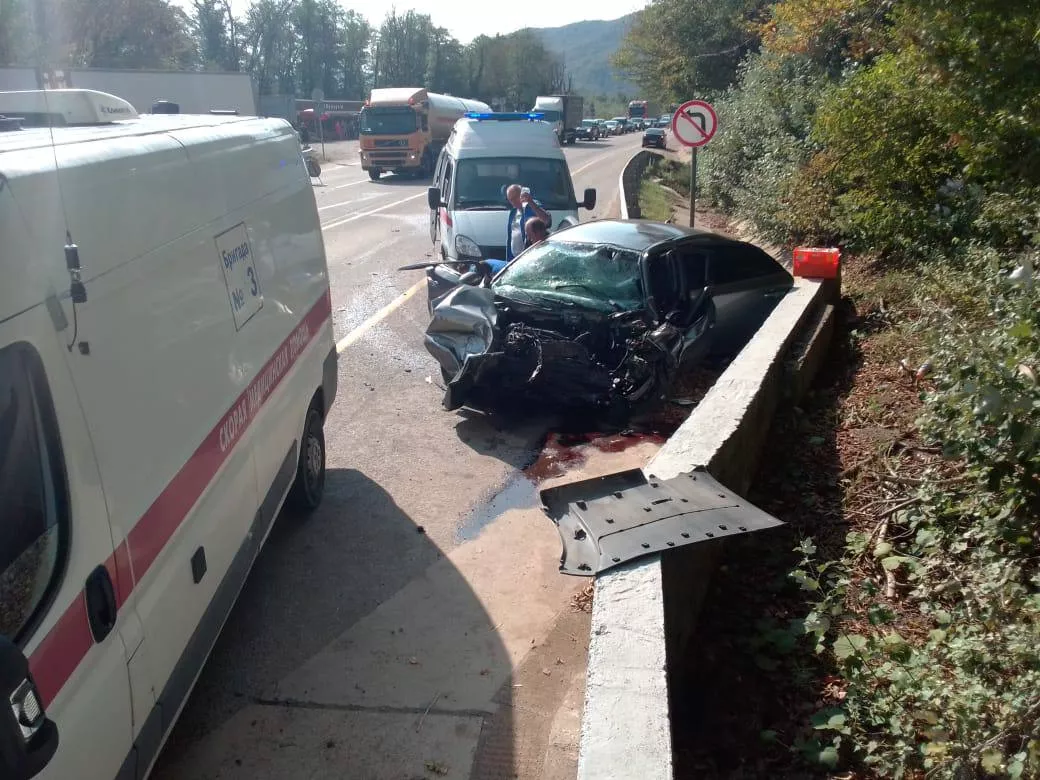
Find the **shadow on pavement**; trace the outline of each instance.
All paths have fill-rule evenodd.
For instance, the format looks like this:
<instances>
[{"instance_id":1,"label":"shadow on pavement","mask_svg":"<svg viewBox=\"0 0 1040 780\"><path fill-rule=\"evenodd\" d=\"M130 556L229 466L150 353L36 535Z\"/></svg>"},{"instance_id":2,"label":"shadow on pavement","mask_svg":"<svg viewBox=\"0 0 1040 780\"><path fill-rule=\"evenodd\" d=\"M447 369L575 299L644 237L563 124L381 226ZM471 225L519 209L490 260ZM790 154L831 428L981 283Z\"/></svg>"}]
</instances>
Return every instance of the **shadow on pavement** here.
<instances>
[{"instance_id":1,"label":"shadow on pavement","mask_svg":"<svg viewBox=\"0 0 1040 780\"><path fill-rule=\"evenodd\" d=\"M522 410L515 413L482 412L464 408L457 412L460 418L455 427L456 434L463 443L479 454L493 457L520 471L529 466L537 459L548 431L559 421L555 418L542 414L524 414Z\"/></svg>"},{"instance_id":2,"label":"shadow on pavement","mask_svg":"<svg viewBox=\"0 0 1040 780\"><path fill-rule=\"evenodd\" d=\"M302 517L282 511L157 766L155 778L202 778L355 777L377 780L437 774L452 778L470 777L467 761L493 717L494 755L485 756L485 767L508 777L512 761L511 663L510 658L483 605L461 574L383 488L357 470L328 470L325 501L313 516ZM271 739L252 731L277 730L292 746L270 745ZM306 743L321 737L315 756L305 753Z\"/></svg>"}]
</instances>

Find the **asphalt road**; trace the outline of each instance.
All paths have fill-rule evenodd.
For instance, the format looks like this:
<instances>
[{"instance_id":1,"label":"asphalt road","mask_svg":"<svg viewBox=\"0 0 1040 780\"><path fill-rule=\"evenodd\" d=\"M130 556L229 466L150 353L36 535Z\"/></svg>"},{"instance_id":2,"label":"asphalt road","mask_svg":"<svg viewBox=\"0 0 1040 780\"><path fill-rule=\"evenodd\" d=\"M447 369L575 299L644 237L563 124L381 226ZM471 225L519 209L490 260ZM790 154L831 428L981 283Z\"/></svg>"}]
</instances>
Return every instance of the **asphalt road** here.
<instances>
[{"instance_id":1,"label":"asphalt road","mask_svg":"<svg viewBox=\"0 0 1040 780\"><path fill-rule=\"evenodd\" d=\"M349 153L342 164L327 163L315 191L325 237L340 358L339 395L326 426L329 475L325 503L308 519L282 514L160 759L154 777L199 780L211 777L321 777L410 780L414 777L548 777L553 761L569 773L581 700L584 639L566 607L585 581L558 574L559 540L549 521L532 508L535 491L518 472L536 460L550 421L515 422L442 410L439 368L421 345L427 317L423 272L397 272L398 266L433 257L425 195L428 182L387 176L373 183ZM580 212L582 220L618 214L617 175L639 144L638 134L565 148L576 191L596 187L597 209ZM566 481L589 469L613 470L624 456L597 456L552 474ZM515 704L526 695L526 711L543 713L525 734ZM546 758L556 743L567 756ZM548 661L537 656L541 647L556 655ZM517 680L533 675L522 695ZM627 454L642 462L648 449Z\"/></svg>"}]
</instances>

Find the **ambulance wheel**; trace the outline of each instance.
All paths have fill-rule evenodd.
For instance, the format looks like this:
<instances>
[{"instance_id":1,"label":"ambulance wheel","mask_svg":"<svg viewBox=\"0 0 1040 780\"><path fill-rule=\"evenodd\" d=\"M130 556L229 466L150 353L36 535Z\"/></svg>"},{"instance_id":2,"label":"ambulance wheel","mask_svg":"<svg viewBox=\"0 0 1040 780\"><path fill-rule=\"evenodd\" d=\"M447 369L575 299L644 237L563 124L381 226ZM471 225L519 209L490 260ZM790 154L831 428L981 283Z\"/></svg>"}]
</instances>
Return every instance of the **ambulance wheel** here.
<instances>
[{"instance_id":1,"label":"ambulance wheel","mask_svg":"<svg viewBox=\"0 0 1040 780\"><path fill-rule=\"evenodd\" d=\"M322 417L317 408L311 407L307 415L296 477L289 498L294 508L303 512L310 512L316 509L322 501L326 479L326 451Z\"/></svg>"}]
</instances>

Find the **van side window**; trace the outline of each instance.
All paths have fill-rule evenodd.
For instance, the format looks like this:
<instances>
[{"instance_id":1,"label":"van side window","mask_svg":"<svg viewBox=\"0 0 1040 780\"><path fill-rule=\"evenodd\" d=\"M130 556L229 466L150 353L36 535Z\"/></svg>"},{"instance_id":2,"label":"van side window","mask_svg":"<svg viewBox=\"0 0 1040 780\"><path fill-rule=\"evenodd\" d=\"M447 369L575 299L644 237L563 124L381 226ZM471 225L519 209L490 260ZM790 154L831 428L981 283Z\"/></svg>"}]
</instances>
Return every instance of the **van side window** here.
<instances>
[{"instance_id":1,"label":"van side window","mask_svg":"<svg viewBox=\"0 0 1040 780\"><path fill-rule=\"evenodd\" d=\"M67 492L56 421L40 359L34 349L25 344L16 344L0 349L0 633L15 642L20 641L34 622L34 618L56 587L64 566L69 534Z\"/></svg>"},{"instance_id":2,"label":"van side window","mask_svg":"<svg viewBox=\"0 0 1040 780\"><path fill-rule=\"evenodd\" d=\"M453 184L453 163L449 160L446 164L444 174L444 181L442 189L442 198L445 203L450 203Z\"/></svg>"}]
</instances>

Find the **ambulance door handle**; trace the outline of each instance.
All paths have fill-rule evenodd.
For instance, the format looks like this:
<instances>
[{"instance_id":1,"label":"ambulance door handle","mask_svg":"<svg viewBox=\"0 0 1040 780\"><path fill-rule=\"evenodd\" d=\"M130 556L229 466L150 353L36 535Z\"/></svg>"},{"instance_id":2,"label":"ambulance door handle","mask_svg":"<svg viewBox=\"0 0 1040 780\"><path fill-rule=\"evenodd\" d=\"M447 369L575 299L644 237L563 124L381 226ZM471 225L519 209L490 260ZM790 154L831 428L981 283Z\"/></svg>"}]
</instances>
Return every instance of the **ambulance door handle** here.
<instances>
[{"instance_id":1,"label":"ambulance door handle","mask_svg":"<svg viewBox=\"0 0 1040 780\"><path fill-rule=\"evenodd\" d=\"M95 642L102 642L116 625L117 607L113 583L107 569L104 565L98 565L87 578L85 588L85 598L89 623Z\"/></svg>"}]
</instances>

